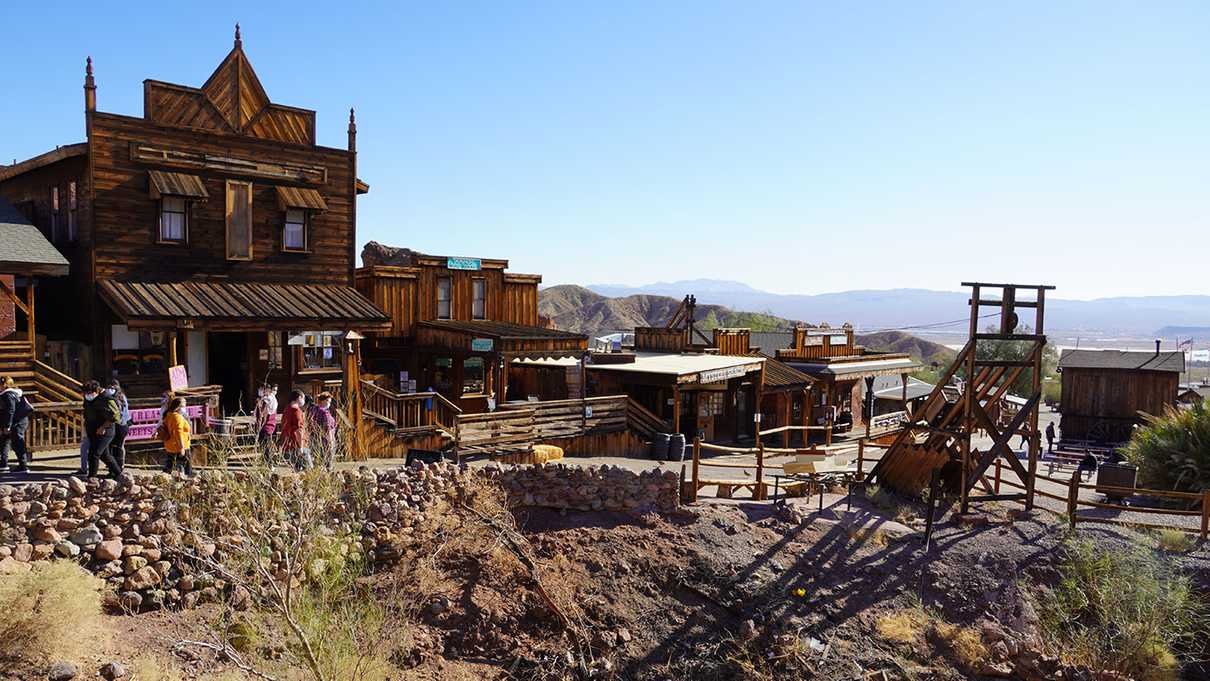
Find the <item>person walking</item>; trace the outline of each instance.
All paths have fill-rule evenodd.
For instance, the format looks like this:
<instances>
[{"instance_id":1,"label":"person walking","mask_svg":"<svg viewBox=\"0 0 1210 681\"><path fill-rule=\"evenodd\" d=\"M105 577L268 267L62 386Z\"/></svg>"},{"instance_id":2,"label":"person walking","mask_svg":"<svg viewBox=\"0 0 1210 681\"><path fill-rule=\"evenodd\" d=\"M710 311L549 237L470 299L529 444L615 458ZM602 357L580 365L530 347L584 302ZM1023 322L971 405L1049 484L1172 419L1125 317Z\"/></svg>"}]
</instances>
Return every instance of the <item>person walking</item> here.
<instances>
[{"instance_id":1,"label":"person walking","mask_svg":"<svg viewBox=\"0 0 1210 681\"><path fill-rule=\"evenodd\" d=\"M88 464L87 477L96 477L100 462L105 463L111 477L116 480L120 477L122 470L110 451L120 414L116 401L110 396L105 395L99 383L94 380L86 383L83 388L85 400L84 409L84 425L89 439Z\"/></svg>"},{"instance_id":2,"label":"person walking","mask_svg":"<svg viewBox=\"0 0 1210 681\"><path fill-rule=\"evenodd\" d=\"M123 390L118 380L114 378L109 383L104 393L116 402L119 413L119 418L115 425L115 434L110 447L113 457L118 464L120 468L124 469L126 455L125 442L132 420L128 399Z\"/></svg>"},{"instance_id":3,"label":"person walking","mask_svg":"<svg viewBox=\"0 0 1210 681\"><path fill-rule=\"evenodd\" d=\"M258 397L255 407L255 416L257 429L256 436L256 443L266 463L272 464L271 449L272 440L277 427L276 399L271 396L271 386L265 385L258 388Z\"/></svg>"},{"instance_id":4,"label":"person walking","mask_svg":"<svg viewBox=\"0 0 1210 681\"><path fill-rule=\"evenodd\" d=\"M0 473L10 472L21 473L28 471L28 450L26 445L25 436L29 423L29 418L33 411L32 406L10 376L5 376L0 383L3 387L0 397L0 447ZM11 447L16 458L16 468L10 470L8 466L8 456Z\"/></svg>"},{"instance_id":5,"label":"person walking","mask_svg":"<svg viewBox=\"0 0 1210 681\"><path fill-rule=\"evenodd\" d=\"M1045 430L1045 434L1047 441L1047 454L1053 454L1053 447L1056 434L1053 421L1048 423Z\"/></svg>"},{"instance_id":6,"label":"person walking","mask_svg":"<svg viewBox=\"0 0 1210 681\"><path fill-rule=\"evenodd\" d=\"M175 470L180 469L185 477L190 478L194 475L190 459L191 439L191 429L189 421L185 414L186 403L183 397L175 397L168 403L161 425L162 442L166 451L166 455L162 471L171 475Z\"/></svg>"},{"instance_id":7,"label":"person walking","mask_svg":"<svg viewBox=\"0 0 1210 681\"><path fill-rule=\"evenodd\" d=\"M316 400L307 410L307 431L309 435L310 450L314 458L329 470L336 451L336 434L337 426L335 417L332 411L332 395L326 391L319 394Z\"/></svg>"},{"instance_id":8,"label":"person walking","mask_svg":"<svg viewBox=\"0 0 1210 681\"><path fill-rule=\"evenodd\" d=\"M306 430L306 423L301 406L303 394L298 390L294 390L290 393L288 402L283 411L281 434L281 447L285 458L293 464L296 470L300 471L312 465L310 453L307 447L308 441Z\"/></svg>"}]
</instances>

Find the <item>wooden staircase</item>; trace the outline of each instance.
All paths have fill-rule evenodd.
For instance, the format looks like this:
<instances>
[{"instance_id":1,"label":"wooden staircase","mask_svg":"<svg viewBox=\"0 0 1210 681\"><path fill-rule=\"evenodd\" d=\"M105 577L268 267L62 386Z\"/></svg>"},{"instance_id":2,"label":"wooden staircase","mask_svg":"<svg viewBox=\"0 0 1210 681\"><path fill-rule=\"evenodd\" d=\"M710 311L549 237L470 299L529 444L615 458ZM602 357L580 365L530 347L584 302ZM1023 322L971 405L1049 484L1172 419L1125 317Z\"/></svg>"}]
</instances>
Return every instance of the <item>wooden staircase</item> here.
<instances>
[{"instance_id":1,"label":"wooden staircase","mask_svg":"<svg viewBox=\"0 0 1210 681\"><path fill-rule=\"evenodd\" d=\"M44 402L48 403L69 402L82 402L82 385L80 381L61 372L35 358L35 354L28 340L2 340L0 344L0 376L11 376L32 402Z\"/></svg>"}]
</instances>

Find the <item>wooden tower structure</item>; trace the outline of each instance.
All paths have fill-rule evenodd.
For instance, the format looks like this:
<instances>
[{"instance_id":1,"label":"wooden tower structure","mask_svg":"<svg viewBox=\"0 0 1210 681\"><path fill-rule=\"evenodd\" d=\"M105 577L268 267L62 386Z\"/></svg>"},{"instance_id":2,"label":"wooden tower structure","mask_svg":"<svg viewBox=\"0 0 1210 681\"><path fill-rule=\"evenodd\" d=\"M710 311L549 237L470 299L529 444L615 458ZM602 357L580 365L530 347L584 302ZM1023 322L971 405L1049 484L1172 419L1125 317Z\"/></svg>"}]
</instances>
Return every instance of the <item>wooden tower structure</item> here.
<instances>
[{"instance_id":1,"label":"wooden tower structure","mask_svg":"<svg viewBox=\"0 0 1210 681\"><path fill-rule=\"evenodd\" d=\"M1038 428L1038 408L1041 398L1042 365L1045 346L1044 323L1045 293L1054 286L963 282L971 291L968 341L911 422L906 425L871 472L870 478L901 493L916 494L929 485L934 471L939 470L949 492L958 495L961 513L967 513L971 501L1023 500L1027 510L1033 508L1036 470L1041 444ZM998 456L1024 482L1025 492L1000 495L985 474ZM1010 419L994 417L1012 385L1017 384L1025 371L1029 388L1025 403ZM1028 440L1028 459L1024 465L1009 445L1012 438L1019 435ZM982 430L992 441L992 445L976 450L972 440ZM1018 311L1032 310L1033 325L1023 326ZM947 384L960 374L965 379L957 391ZM980 330L981 321L996 318L988 330ZM984 493L975 496L976 487L981 487ZM996 312L982 313L991 307Z\"/></svg>"}]
</instances>

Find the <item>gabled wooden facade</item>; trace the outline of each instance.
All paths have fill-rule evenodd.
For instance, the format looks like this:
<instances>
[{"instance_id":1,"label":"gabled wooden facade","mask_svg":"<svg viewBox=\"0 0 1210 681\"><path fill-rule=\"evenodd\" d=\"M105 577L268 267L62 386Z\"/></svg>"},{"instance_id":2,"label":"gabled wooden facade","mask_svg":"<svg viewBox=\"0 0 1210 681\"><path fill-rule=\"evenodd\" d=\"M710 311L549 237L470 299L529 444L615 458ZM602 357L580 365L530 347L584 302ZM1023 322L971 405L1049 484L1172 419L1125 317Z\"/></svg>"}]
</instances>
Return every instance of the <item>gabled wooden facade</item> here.
<instances>
[{"instance_id":1,"label":"gabled wooden facade","mask_svg":"<svg viewBox=\"0 0 1210 681\"><path fill-rule=\"evenodd\" d=\"M369 265L356 270L356 289L390 316L391 328L369 334L365 347L366 363L382 384L404 391L411 389L441 393L468 413L487 411L503 401L524 401L530 398L561 399L581 397L580 360L587 351L587 337L540 326L537 309L540 275L507 272L508 260L414 254L407 265ZM576 366L546 372L514 362L526 358L576 358Z\"/></svg>"},{"instance_id":2,"label":"gabled wooden facade","mask_svg":"<svg viewBox=\"0 0 1210 681\"><path fill-rule=\"evenodd\" d=\"M356 126L350 109L347 149L317 145L315 111L272 103L245 53L237 26L235 44L201 88L150 80L143 82L144 109L140 117L97 110L97 90L90 58L85 76L85 143L63 147L21 164L0 169L0 194L26 210L71 262L72 277L43 294L39 308L51 346L62 345L61 368L83 378L118 376L137 394L157 393L167 386L167 365L186 365L191 384L223 384L225 409L247 408L259 382L316 387L341 380L343 344L336 339L351 330L385 327L386 317L354 292L356 197L368 188L356 178Z\"/></svg>"}]
</instances>

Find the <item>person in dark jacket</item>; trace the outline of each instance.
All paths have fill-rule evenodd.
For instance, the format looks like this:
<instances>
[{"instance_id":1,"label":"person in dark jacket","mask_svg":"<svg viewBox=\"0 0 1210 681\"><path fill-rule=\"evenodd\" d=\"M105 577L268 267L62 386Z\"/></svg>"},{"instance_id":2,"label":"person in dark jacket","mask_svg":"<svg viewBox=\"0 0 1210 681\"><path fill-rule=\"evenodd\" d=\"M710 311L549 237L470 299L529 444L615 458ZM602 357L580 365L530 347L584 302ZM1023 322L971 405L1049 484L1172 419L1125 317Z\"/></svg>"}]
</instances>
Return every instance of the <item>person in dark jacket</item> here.
<instances>
[{"instance_id":1,"label":"person in dark jacket","mask_svg":"<svg viewBox=\"0 0 1210 681\"><path fill-rule=\"evenodd\" d=\"M119 469L124 469L126 455L125 442L132 420L129 405L129 401L122 388L119 381L115 378L110 381L104 393L115 401L119 412L119 418L115 425L115 434L110 447L111 453L118 465Z\"/></svg>"},{"instance_id":2,"label":"person in dark jacket","mask_svg":"<svg viewBox=\"0 0 1210 681\"><path fill-rule=\"evenodd\" d=\"M0 394L0 473L7 472L21 473L28 470L28 452L25 440L25 435L33 408L17 386L12 378L5 376L0 383L4 389ZM10 446L16 457L16 467L10 471L8 467L8 457Z\"/></svg>"},{"instance_id":3,"label":"person in dark jacket","mask_svg":"<svg viewBox=\"0 0 1210 681\"><path fill-rule=\"evenodd\" d=\"M116 433L116 426L121 417L118 405L112 396L106 395L97 381L90 381L84 385L84 425L89 438L88 477L96 477L100 462L104 462L111 478L118 479L122 471L121 467L110 453L111 444Z\"/></svg>"}]
</instances>

